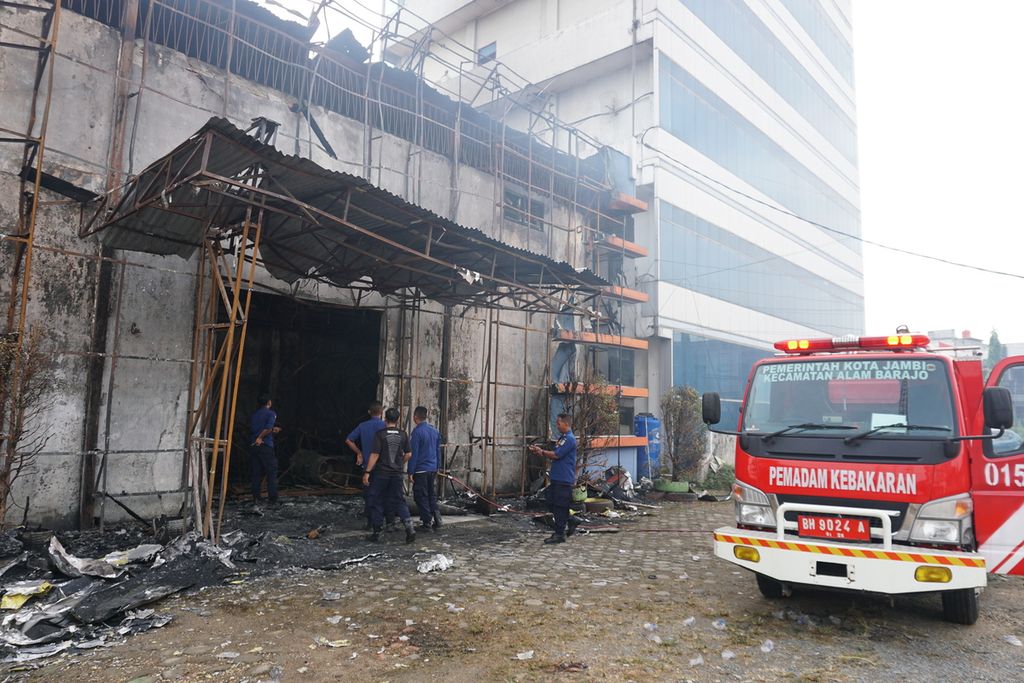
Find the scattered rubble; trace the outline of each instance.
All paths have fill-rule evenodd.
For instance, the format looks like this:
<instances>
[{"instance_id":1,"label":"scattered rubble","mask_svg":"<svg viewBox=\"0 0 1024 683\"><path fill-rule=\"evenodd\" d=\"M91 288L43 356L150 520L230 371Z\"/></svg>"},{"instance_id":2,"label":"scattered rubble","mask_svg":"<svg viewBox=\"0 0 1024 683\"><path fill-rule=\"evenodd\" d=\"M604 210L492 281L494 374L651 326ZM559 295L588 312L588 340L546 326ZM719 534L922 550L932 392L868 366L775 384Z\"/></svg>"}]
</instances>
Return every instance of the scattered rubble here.
<instances>
[{"instance_id":1,"label":"scattered rubble","mask_svg":"<svg viewBox=\"0 0 1024 683\"><path fill-rule=\"evenodd\" d=\"M200 583L207 585L221 581L228 572L218 551L191 533L166 546L147 544L106 554L103 559L84 558L69 552L56 536L51 537L46 550L46 563L29 551L5 564L4 573L26 577L3 585L3 606L15 611L4 618L0 630L0 655L5 663L35 661L72 649L83 650L112 645L124 637L164 626L172 620L170 616L139 608Z\"/></svg>"},{"instance_id":2,"label":"scattered rubble","mask_svg":"<svg viewBox=\"0 0 1024 683\"><path fill-rule=\"evenodd\" d=\"M429 550L405 546L398 531L383 546L365 544L357 520L306 519L287 527L275 524L276 511L264 518L265 529L244 528L235 548L267 531L288 538L301 555L304 545L320 544L327 553L349 543L356 558L371 550L385 554L342 572L273 569L274 565L228 558L239 570L222 581L245 579L245 585L203 591L185 589L176 600L139 607L132 613L169 612L175 621L138 639L114 634L81 642L51 657L9 665L7 671L32 680L227 680L269 683L276 676L284 681L327 680L340 676L355 681L462 678L469 680L552 680L585 670L584 676L622 680L831 680L838 677L855 681L924 678L936 661L952 662L951 671L974 671L987 680L1015 680L1022 648L1003 638L1009 633L1021 639L1013 609L1024 589L1017 583L996 581L987 595L994 616L950 640L928 637L938 617L931 601L914 598L892 604L878 597L847 601L826 593L798 593L784 604L760 599L748 575L737 576L709 562L706 535L630 534L630 525L653 530L709 527L731 517L733 510L726 502L707 511L695 505L666 505L656 518L630 517L615 521L625 529L618 537L571 539L564 553L548 553L528 514L499 514L496 520L452 527L422 542ZM418 573L415 566L439 552L457 561L445 572ZM116 548L104 547L89 555L60 535L63 546L77 556L102 558ZM323 522L333 525L325 537L311 542L304 535ZM24 575L23 565L2 578L0 584L43 577ZM47 595L33 597L21 611L56 598L57 585ZM152 561L127 565L130 573L148 573ZM321 602L323 591L341 592L339 602ZM287 501L283 512L297 519L299 506ZM128 535L120 548L137 547L140 539ZM242 653L236 660L216 657L222 651ZM533 660L517 660L518 653L534 650ZM27 653L54 643L42 643L17 650ZM77 582L118 583L86 576ZM724 632L711 627L718 618L726 621ZM680 565L691 577L679 586ZM695 551L705 557L702 563L690 563ZM819 627L803 626L813 616Z\"/></svg>"},{"instance_id":3,"label":"scattered rubble","mask_svg":"<svg viewBox=\"0 0 1024 683\"><path fill-rule=\"evenodd\" d=\"M349 640L331 640L321 636L318 636L314 641L315 645L333 648L347 647L351 644Z\"/></svg>"},{"instance_id":4,"label":"scattered rubble","mask_svg":"<svg viewBox=\"0 0 1024 683\"><path fill-rule=\"evenodd\" d=\"M258 576L276 575L297 569L337 570L390 556L386 550L367 553L357 530L361 523L362 500L337 496L286 500L277 509L265 511L248 504L229 504L223 532L216 546L194 531L169 538L175 519L147 528L142 523L91 531L54 533L38 530L23 533L24 543L15 532L0 533L0 588L7 613L0 623L0 661L20 666L59 655L115 646L131 635L168 625L174 617L153 607L163 599L210 586L243 584ZM607 498L613 506L590 513L581 508L571 517L570 530L577 534L617 532L658 509L642 501L644 487L634 487L628 471L611 468L589 493ZM500 507L512 527L552 524L551 516L530 511L543 505L544 489ZM478 511L483 500L473 491L465 490L446 499L444 514L457 515ZM433 553L416 566L420 573L443 572L455 565L450 555ZM317 636L312 647L348 648L348 640ZM360 626L337 614L326 619L330 626L347 626L349 633ZM345 588L324 588L321 599L328 602L343 599ZM227 649L214 657L232 661L241 655ZM461 614L467 607L441 602L451 614ZM331 537L349 532L353 539L332 544ZM570 662L563 671L583 671L587 665ZM577 611L580 605L565 599L563 608ZM660 643L661 635L651 631L651 641ZM204 609L183 607L203 616ZM490 505L487 511L493 514L500 508Z\"/></svg>"},{"instance_id":5,"label":"scattered rubble","mask_svg":"<svg viewBox=\"0 0 1024 683\"><path fill-rule=\"evenodd\" d=\"M98 560L79 558L67 552L55 535L50 540L48 551L50 558L57 570L67 576L76 577L91 576L110 579L117 579L123 574L123 570L116 569L111 565L102 560Z\"/></svg>"},{"instance_id":6,"label":"scattered rubble","mask_svg":"<svg viewBox=\"0 0 1024 683\"><path fill-rule=\"evenodd\" d=\"M428 573L434 571L444 571L453 566L453 561L449 558L442 554L436 554L426 561L420 563L417 567L417 571L421 573Z\"/></svg>"},{"instance_id":7,"label":"scattered rubble","mask_svg":"<svg viewBox=\"0 0 1024 683\"><path fill-rule=\"evenodd\" d=\"M6 586L4 596L0 604L0 608L7 610L16 610L21 608L28 600L37 595L44 595L49 592L53 585L48 581L42 579L37 581L20 581Z\"/></svg>"},{"instance_id":8,"label":"scattered rubble","mask_svg":"<svg viewBox=\"0 0 1024 683\"><path fill-rule=\"evenodd\" d=\"M223 534L217 546L191 531L161 544L152 542L161 535L135 524L121 528L54 534L43 531L23 532L33 543L19 541L15 532L0 533L0 589L3 609L8 611L0 623L0 662L19 665L61 654L113 646L132 635L167 625L173 617L146 607L175 594L218 584L240 584L257 574L267 574L290 568L338 569L382 557L383 552L352 554L361 545L349 543L333 546L316 541L330 525L322 525L309 532L308 519L328 516L358 520L362 502L329 499L307 499L278 515L248 516L252 506L229 506L233 530ZM324 600L340 599L342 593L325 591ZM233 652L225 651L216 657L232 660ZM159 533L172 525L153 525ZM337 648L340 641L330 640L328 646Z\"/></svg>"}]
</instances>

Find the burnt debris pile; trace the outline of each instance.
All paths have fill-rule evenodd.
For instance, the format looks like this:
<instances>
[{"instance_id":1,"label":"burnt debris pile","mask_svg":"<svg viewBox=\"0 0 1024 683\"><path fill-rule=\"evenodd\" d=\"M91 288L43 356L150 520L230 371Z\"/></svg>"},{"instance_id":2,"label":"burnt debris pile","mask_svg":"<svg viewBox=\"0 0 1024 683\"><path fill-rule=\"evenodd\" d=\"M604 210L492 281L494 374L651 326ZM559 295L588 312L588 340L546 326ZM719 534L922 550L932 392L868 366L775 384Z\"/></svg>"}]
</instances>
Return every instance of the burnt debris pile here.
<instances>
[{"instance_id":1,"label":"burnt debris pile","mask_svg":"<svg viewBox=\"0 0 1024 683\"><path fill-rule=\"evenodd\" d=\"M192 530L162 544L163 536L137 525L76 532L60 532L13 530L0 534L0 662L14 667L56 655L111 646L130 636L171 623L172 615L160 612L158 603L169 596L222 584L227 584L294 569L339 569L377 558L382 553L367 553L367 546L358 540L360 502L342 497L291 501L271 511L247 505L228 505L227 530L216 545ZM324 542L325 532L335 537Z\"/></svg>"}]
</instances>

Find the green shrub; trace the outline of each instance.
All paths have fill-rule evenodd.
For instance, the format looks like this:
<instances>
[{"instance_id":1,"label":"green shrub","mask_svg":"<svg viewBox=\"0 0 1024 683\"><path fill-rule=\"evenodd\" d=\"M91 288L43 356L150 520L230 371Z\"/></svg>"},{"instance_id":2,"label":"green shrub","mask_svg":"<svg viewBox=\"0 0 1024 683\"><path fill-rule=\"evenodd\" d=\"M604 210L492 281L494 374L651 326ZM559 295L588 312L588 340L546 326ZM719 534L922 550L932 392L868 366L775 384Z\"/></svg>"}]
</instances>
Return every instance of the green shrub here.
<instances>
[{"instance_id":1,"label":"green shrub","mask_svg":"<svg viewBox=\"0 0 1024 683\"><path fill-rule=\"evenodd\" d=\"M731 489L735 478L735 470L733 466L729 465L724 465L716 472L709 471L702 484L705 488L715 491L727 491Z\"/></svg>"}]
</instances>

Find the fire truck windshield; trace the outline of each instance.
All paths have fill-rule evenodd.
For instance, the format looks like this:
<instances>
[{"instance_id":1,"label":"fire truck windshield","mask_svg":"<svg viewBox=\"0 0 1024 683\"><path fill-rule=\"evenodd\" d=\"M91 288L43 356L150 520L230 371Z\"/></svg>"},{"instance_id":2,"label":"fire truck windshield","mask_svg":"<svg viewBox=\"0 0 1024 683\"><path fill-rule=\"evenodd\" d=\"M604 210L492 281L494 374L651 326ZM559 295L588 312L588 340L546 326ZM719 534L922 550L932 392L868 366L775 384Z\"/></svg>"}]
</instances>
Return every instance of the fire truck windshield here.
<instances>
[{"instance_id":1,"label":"fire truck windshield","mask_svg":"<svg viewBox=\"0 0 1024 683\"><path fill-rule=\"evenodd\" d=\"M956 429L949 381L945 365L940 361L924 358L906 359L886 357L848 359L782 359L761 365L755 373L745 407L742 427L745 432L769 436L828 436L854 443L870 433L870 439L937 439L953 435Z\"/></svg>"}]
</instances>

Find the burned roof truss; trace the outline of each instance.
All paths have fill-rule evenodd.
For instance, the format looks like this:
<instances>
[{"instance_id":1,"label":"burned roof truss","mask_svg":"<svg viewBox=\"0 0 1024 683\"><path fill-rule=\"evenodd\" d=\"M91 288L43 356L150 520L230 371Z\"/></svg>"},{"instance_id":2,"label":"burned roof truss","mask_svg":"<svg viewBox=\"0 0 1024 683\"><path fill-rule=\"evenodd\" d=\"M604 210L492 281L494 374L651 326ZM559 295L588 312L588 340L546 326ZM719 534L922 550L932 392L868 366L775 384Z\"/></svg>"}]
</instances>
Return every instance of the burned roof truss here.
<instances>
[{"instance_id":1,"label":"burned roof truss","mask_svg":"<svg viewBox=\"0 0 1024 683\"><path fill-rule=\"evenodd\" d=\"M462 226L407 202L355 176L327 170L306 159L286 155L221 119L213 118L195 134L128 183L115 204L103 197L82 235L99 233L105 245L121 249L188 257L209 239L235 239L250 212L257 209L262 215L261 263L273 277L291 283L306 277L342 288L369 289L388 295L420 294L447 305L464 305L558 312L568 307L592 315L594 308L586 303L608 284L592 273L494 239L479 230Z\"/></svg>"}]
</instances>

